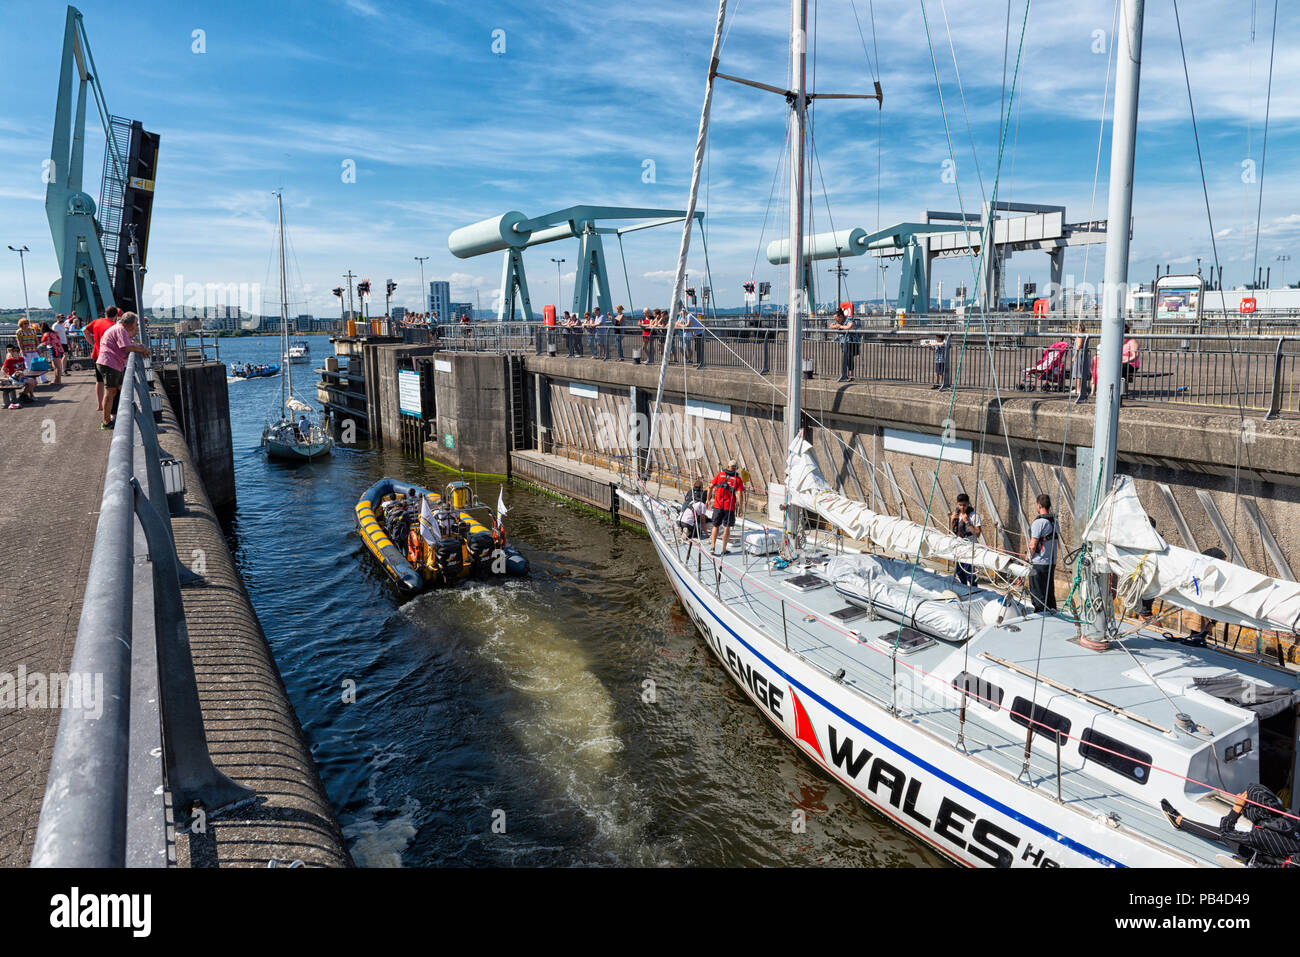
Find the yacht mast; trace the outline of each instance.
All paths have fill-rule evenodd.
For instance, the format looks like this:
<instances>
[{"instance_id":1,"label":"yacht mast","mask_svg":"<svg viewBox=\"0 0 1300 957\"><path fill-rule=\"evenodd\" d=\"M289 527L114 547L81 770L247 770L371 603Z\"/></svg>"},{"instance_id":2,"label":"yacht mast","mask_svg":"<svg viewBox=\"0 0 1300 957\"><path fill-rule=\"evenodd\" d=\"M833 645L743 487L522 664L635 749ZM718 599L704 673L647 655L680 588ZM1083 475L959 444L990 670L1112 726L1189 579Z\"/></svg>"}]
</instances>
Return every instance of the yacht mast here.
<instances>
[{"instance_id":1,"label":"yacht mast","mask_svg":"<svg viewBox=\"0 0 1300 957\"><path fill-rule=\"evenodd\" d=\"M1122 386L1121 365L1127 285L1144 5L1144 0L1123 0L1123 25L1115 41L1120 43L1112 126L1112 151L1110 161L1108 214L1101 329L1098 352L1098 372L1091 474L1081 475L1078 480L1090 503L1090 515L1110 489L1115 475L1120 392ZM1106 648L1111 614L1108 576L1104 573L1095 576L1100 601L1089 602L1084 641L1089 647Z\"/></svg>"},{"instance_id":2,"label":"yacht mast","mask_svg":"<svg viewBox=\"0 0 1300 957\"><path fill-rule=\"evenodd\" d=\"M807 97L806 92L806 40L807 0L791 0L790 89L789 102L792 112L789 165L790 172L789 287L789 302L787 326L788 349L787 360L788 382L788 397L786 409L787 447L800 435L802 420L802 368L801 311L803 304L804 239L803 234L804 176L804 159ZM798 509L787 506L785 528L792 533L798 525Z\"/></svg>"},{"instance_id":3,"label":"yacht mast","mask_svg":"<svg viewBox=\"0 0 1300 957\"><path fill-rule=\"evenodd\" d=\"M291 366L288 355L287 309L287 291L285 261L284 226L282 199L282 191L277 191L280 273L282 360L282 389L281 420L285 419L285 407L287 403L287 395L292 395Z\"/></svg>"}]
</instances>

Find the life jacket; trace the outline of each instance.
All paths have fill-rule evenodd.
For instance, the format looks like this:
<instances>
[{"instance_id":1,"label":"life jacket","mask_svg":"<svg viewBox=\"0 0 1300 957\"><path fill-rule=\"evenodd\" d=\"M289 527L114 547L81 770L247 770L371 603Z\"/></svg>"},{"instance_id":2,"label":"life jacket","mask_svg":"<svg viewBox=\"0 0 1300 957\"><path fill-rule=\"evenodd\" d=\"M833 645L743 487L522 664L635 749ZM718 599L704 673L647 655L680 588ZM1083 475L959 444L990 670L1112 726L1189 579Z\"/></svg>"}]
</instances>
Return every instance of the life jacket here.
<instances>
[{"instance_id":1,"label":"life jacket","mask_svg":"<svg viewBox=\"0 0 1300 957\"><path fill-rule=\"evenodd\" d=\"M1034 555L1040 554L1045 548L1047 543L1055 540L1057 536L1057 526L1055 517L1050 515L1040 515L1039 518L1045 519L1049 524L1049 529L1047 533L1038 539L1038 542L1033 552Z\"/></svg>"},{"instance_id":2,"label":"life jacket","mask_svg":"<svg viewBox=\"0 0 1300 957\"><path fill-rule=\"evenodd\" d=\"M420 564L423 542L422 538L417 528L412 527L407 540L407 555L408 559L412 565L418 568Z\"/></svg>"},{"instance_id":3,"label":"life jacket","mask_svg":"<svg viewBox=\"0 0 1300 957\"><path fill-rule=\"evenodd\" d=\"M716 475L711 485L716 490L713 504L714 508L730 511L736 509L737 499L737 492L743 488L743 484L737 473L729 473L725 470Z\"/></svg>"}]
</instances>

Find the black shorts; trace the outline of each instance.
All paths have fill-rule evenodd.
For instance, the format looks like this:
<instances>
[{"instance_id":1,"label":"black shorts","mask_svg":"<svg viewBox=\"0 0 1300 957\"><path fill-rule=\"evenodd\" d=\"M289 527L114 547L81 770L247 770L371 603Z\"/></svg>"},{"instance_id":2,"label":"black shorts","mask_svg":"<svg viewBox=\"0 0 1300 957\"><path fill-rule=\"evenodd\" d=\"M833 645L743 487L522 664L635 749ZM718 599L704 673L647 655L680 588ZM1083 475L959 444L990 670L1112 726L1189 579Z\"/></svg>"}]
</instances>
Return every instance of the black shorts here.
<instances>
[{"instance_id":1,"label":"black shorts","mask_svg":"<svg viewBox=\"0 0 1300 957\"><path fill-rule=\"evenodd\" d=\"M122 387L124 376L124 371L117 370L102 364L96 364L96 371L97 381L102 381L107 388L119 389Z\"/></svg>"},{"instance_id":2,"label":"black shorts","mask_svg":"<svg viewBox=\"0 0 1300 957\"><path fill-rule=\"evenodd\" d=\"M714 507L711 522L714 528L725 527L733 527L735 523L735 509L722 509Z\"/></svg>"}]
</instances>

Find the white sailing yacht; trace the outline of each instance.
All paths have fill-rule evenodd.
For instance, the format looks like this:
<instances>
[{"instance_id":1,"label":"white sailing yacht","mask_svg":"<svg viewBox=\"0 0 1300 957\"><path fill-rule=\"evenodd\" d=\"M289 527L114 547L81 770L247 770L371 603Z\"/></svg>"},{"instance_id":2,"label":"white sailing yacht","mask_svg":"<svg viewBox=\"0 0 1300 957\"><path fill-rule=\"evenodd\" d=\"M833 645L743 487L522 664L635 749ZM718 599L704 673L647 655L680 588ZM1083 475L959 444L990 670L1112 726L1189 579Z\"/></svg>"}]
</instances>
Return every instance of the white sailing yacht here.
<instances>
[{"instance_id":1,"label":"white sailing yacht","mask_svg":"<svg viewBox=\"0 0 1300 957\"><path fill-rule=\"evenodd\" d=\"M1019 558L873 511L830 488L810 452L801 405L801 257L790 256L788 336L786 522L781 530L741 521L742 532L782 541L780 556L751 555L742 546L716 556L676 530L678 503L654 479L649 460L620 494L640 510L671 585L720 663L764 716L806 757L890 820L955 862L973 866L1237 866L1258 862L1245 830L1215 840L1174 824L1161 801L1215 833L1237 794L1258 781L1289 796L1290 814L1296 813L1296 721L1300 692L1295 673L1139 628L1123 634L1110 612L1107 567L1120 576L1126 598L1161 597L1214 618L1291 633L1300 615L1300 586L1167 546L1149 525L1128 479L1114 477L1123 303L1119 297L1126 277L1143 1L1126 0L1115 104L1104 320L1093 465L1097 475L1078 478L1110 493L1094 508L1081 561L1093 592L1093 621L1030 611L1015 599L987 589L954 596L936 565L959 558L997 580L1016 579L1027 571ZM790 85L785 94L791 109L789 248L803 249L806 1L791 3ZM726 5L721 0L672 301L674 314L682 313L684 276ZM858 552L819 543L803 518L810 513L859 544ZM658 414L668 366L665 353L654 410Z\"/></svg>"},{"instance_id":2,"label":"white sailing yacht","mask_svg":"<svg viewBox=\"0 0 1300 957\"><path fill-rule=\"evenodd\" d=\"M311 406L294 395L292 383L292 360L289 343L289 312L287 294L284 224L282 192L276 191L277 198L281 304L281 350L283 366L281 397L275 420L269 418L262 437L262 445L266 448L268 456L290 461L308 461L329 455L333 447L333 439L321 418Z\"/></svg>"}]
</instances>

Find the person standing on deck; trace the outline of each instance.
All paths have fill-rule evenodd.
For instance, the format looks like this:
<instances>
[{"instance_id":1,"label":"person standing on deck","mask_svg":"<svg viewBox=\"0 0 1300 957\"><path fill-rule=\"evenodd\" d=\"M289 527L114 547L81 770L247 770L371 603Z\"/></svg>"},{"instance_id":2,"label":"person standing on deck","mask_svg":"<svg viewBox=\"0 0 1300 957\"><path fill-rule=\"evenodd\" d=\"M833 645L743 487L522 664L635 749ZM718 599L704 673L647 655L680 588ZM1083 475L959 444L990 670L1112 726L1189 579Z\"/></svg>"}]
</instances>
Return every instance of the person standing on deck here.
<instances>
[{"instance_id":1,"label":"person standing on deck","mask_svg":"<svg viewBox=\"0 0 1300 957\"><path fill-rule=\"evenodd\" d=\"M1031 600L1036 611L1055 611L1057 606L1054 591L1054 563L1057 539L1057 520L1051 513L1051 498L1044 492L1036 498L1038 515L1031 525L1029 547L1026 556L1031 565L1030 584Z\"/></svg>"},{"instance_id":2,"label":"person standing on deck","mask_svg":"<svg viewBox=\"0 0 1300 957\"><path fill-rule=\"evenodd\" d=\"M1090 375L1091 364L1090 357L1090 343L1086 331L1086 325L1081 321L1077 327L1077 334L1075 339L1071 375L1073 382L1072 394L1082 401L1087 395L1086 385Z\"/></svg>"},{"instance_id":3,"label":"person standing on deck","mask_svg":"<svg viewBox=\"0 0 1300 957\"><path fill-rule=\"evenodd\" d=\"M956 507L950 518L950 527L953 534L965 541L975 544L979 542L982 530L980 517L971 505L969 495L963 492L957 496ZM976 585L979 579L972 565L959 562L955 562L955 578L958 583L970 586Z\"/></svg>"},{"instance_id":4,"label":"person standing on deck","mask_svg":"<svg viewBox=\"0 0 1300 957\"><path fill-rule=\"evenodd\" d=\"M713 479L711 486L713 492L712 523L712 530L710 538L710 551L716 553L715 546L719 528L723 528L722 549L724 554L728 546L731 530L734 525L737 511L743 509L744 484L738 473L738 462L733 458Z\"/></svg>"}]
</instances>

